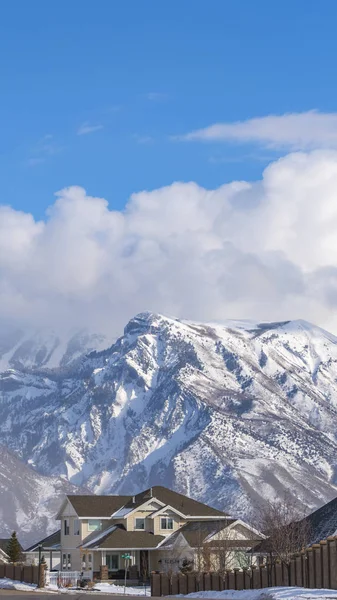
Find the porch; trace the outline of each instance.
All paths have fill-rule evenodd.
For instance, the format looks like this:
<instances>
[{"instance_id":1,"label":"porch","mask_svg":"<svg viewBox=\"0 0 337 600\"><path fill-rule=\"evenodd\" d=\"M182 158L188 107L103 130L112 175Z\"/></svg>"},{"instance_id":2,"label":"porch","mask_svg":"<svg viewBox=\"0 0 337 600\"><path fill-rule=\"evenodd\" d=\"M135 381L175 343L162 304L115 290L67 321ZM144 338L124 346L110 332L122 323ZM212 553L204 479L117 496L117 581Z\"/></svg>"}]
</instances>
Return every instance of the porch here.
<instances>
[{"instance_id":1,"label":"porch","mask_svg":"<svg viewBox=\"0 0 337 600\"><path fill-rule=\"evenodd\" d=\"M150 552L147 550L93 550L82 557L83 559L83 567L84 575L90 577L90 579L103 581L120 583L125 580L125 573L127 585L136 585L140 583L149 582L150 578L151 567ZM129 555L131 558L124 558Z\"/></svg>"}]
</instances>

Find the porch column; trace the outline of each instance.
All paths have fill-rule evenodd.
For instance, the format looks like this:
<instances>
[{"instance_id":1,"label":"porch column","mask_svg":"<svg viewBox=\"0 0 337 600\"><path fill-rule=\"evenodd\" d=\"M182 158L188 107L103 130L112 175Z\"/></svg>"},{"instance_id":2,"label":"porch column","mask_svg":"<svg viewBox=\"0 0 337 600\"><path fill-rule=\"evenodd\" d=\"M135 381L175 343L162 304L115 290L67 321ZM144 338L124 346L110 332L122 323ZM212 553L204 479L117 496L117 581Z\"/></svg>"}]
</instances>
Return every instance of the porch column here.
<instances>
[{"instance_id":1,"label":"porch column","mask_svg":"<svg viewBox=\"0 0 337 600\"><path fill-rule=\"evenodd\" d=\"M50 563L49 568L49 570L52 570L53 566L52 568L52 560L53 554L52 550L50 550L49 563Z\"/></svg>"},{"instance_id":2,"label":"porch column","mask_svg":"<svg viewBox=\"0 0 337 600\"><path fill-rule=\"evenodd\" d=\"M107 551L103 550L101 552L101 565L106 565L106 552Z\"/></svg>"}]
</instances>

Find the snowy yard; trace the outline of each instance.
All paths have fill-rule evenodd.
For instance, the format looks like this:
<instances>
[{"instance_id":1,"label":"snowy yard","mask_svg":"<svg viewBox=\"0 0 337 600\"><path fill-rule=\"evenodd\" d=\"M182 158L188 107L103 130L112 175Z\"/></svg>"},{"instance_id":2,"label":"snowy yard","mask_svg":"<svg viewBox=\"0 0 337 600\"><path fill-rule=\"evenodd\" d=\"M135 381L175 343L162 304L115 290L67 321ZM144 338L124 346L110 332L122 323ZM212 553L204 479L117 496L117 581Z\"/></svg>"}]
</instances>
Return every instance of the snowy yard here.
<instances>
[{"instance_id":1,"label":"snowy yard","mask_svg":"<svg viewBox=\"0 0 337 600\"><path fill-rule=\"evenodd\" d=\"M33 590L37 592L48 592L52 593L58 591L71 594L79 592L78 588L71 587L59 589L57 586L51 585L39 590L35 584L28 584L6 578L0 579L0 589L23 591L32 592ZM81 589L81 593L91 594L93 595L97 594L97 591L105 594L124 595L124 586L115 585L111 585L107 583L100 583L95 585L93 589L95 591L89 590ZM132 596L149 596L151 595L149 586L146 587L140 586L138 587L126 587L125 591L125 595Z\"/></svg>"},{"instance_id":2,"label":"snowy yard","mask_svg":"<svg viewBox=\"0 0 337 600\"><path fill-rule=\"evenodd\" d=\"M124 586L115 585L111 585L107 583L99 583L94 586L94 590L102 591L100 592L104 593L113 594L124 595ZM126 595L139 596L151 596L151 591L149 585L145 588L141 586L139 587L126 587L125 592Z\"/></svg>"},{"instance_id":3,"label":"snowy yard","mask_svg":"<svg viewBox=\"0 0 337 600\"><path fill-rule=\"evenodd\" d=\"M273 588L267 588L252 590L244 590L240 591L234 590L218 591L208 591L191 593L186 597L191 598L199 598L223 600L320 600L337 599L337 590L321 589L312 589L297 587L275 587Z\"/></svg>"},{"instance_id":4,"label":"snowy yard","mask_svg":"<svg viewBox=\"0 0 337 600\"><path fill-rule=\"evenodd\" d=\"M31 592L31 591L36 589L36 585L34 584L30 584L24 583L6 578L2 578L1 580L0 578L0 589L4 589L22 591L26 591Z\"/></svg>"}]
</instances>

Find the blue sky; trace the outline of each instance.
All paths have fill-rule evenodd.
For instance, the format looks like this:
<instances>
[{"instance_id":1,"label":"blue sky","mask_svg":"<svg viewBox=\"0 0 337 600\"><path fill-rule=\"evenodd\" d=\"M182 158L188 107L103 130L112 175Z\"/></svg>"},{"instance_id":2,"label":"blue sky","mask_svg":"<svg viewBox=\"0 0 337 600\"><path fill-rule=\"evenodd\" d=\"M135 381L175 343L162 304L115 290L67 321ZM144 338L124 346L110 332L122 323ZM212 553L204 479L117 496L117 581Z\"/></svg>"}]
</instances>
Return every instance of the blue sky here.
<instances>
[{"instance_id":1,"label":"blue sky","mask_svg":"<svg viewBox=\"0 0 337 600\"><path fill-rule=\"evenodd\" d=\"M0 169L3 203L30 212L41 219L56 190L72 185L82 185L90 194L107 198L111 208L122 208L132 192L160 187L176 181L195 181L200 185L212 188L232 179L259 179L264 168L281 150L262 147L258 144L227 141L179 142L170 138L219 122L231 122L269 115L317 110L333 113L336 109L336 38L337 4L333 1L313 2L307 1L225 0L169 2L147 1L77 0L56 2L11 0L2 4L0 27L1 128ZM87 133L78 135L81 126Z\"/></svg>"}]
</instances>

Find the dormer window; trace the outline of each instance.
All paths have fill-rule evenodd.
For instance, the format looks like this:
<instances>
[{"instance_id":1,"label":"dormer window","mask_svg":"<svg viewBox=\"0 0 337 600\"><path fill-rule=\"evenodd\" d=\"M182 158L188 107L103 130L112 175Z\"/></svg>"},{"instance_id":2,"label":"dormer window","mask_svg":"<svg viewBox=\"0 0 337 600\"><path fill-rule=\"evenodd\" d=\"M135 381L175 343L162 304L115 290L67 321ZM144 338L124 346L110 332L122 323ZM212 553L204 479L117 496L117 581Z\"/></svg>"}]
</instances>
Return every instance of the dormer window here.
<instances>
[{"instance_id":1,"label":"dormer window","mask_svg":"<svg viewBox=\"0 0 337 600\"><path fill-rule=\"evenodd\" d=\"M145 530L145 518L136 518L135 521L135 529L138 530Z\"/></svg>"},{"instance_id":2,"label":"dormer window","mask_svg":"<svg viewBox=\"0 0 337 600\"><path fill-rule=\"evenodd\" d=\"M173 519L170 517L161 517L161 530L173 530Z\"/></svg>"}]
</instances>

